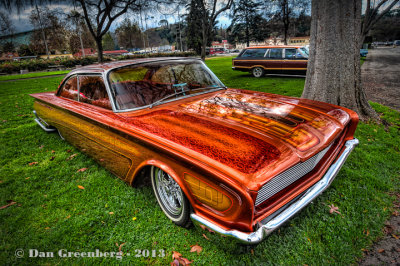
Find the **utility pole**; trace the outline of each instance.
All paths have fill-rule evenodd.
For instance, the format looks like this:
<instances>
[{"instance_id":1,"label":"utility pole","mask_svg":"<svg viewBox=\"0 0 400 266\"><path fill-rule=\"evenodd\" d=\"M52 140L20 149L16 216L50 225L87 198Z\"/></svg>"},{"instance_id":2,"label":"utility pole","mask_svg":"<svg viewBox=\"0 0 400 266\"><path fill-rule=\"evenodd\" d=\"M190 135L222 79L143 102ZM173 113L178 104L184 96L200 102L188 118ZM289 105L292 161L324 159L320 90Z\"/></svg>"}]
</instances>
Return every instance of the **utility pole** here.
<instances>
[{"instance_id":1,"label":"utility pole","mask_svg":"<svg viewBox=\"0 0 400 266\"><path fill-rule=\"evenodd\" d=\"M42 36L45 46L47 58L49 59L49 52L48 48L45 34L42 23L39 11L37 4L36 5L36 9L38 17L40 27L42 34Z\"/></svg>"}]
</instances>

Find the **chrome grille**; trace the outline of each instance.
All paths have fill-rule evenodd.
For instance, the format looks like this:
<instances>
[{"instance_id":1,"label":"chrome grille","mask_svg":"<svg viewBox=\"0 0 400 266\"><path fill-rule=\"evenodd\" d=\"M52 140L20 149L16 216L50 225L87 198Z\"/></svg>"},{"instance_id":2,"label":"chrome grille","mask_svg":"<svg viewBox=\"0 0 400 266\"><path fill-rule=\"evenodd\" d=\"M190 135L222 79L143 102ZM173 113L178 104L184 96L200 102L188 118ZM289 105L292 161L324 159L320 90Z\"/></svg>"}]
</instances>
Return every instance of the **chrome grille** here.
<instances>
[{"instance_id":1,"label":"chrome grille","mask_svg":"<svg viewBox=\"0 0 400 266\"><path fill-rule=\"evenodd\" d=\"M281 173L268 182L260 189L256 199L255 205L258 205L271 197L280 191L293 183L305 175L312 171L317 164L324 156L329 149L330 149L331 145L326 148L309 159L305 162L301 162Z\"/></svg>"}]
</instances>

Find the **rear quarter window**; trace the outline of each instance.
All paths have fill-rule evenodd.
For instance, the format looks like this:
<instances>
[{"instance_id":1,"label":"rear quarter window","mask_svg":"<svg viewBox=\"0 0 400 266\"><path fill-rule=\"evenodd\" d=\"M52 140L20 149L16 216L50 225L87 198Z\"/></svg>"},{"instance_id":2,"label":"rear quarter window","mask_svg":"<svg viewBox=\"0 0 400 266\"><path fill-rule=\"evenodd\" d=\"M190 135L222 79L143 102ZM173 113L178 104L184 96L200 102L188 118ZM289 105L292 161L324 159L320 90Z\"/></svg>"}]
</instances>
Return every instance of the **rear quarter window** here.
<instances>
[{"instance_id":1,"label":"rear quarter window","mask_svg":"<svg viewBox=\"0 0 400 266\"><path fill-rule=\"evenodd\" d=\"M79 76L79 101L82 102L94 105L111 110L111 106L109 98L105 86L103 79L99 76L86 76L82 75L84 76Z\"/></svg>"},{"instance_id":2,"label":"rear quarter window","mask_svg":"<svg viewBox=\"0 0 400 266\"><path fill-rule=\"evenodd\" d=\"M75 76L71 77L63 84L63 85L59 94L59 96L70 99L74 100L78 100L78 94L77 77Z\"/></svg>"},{"instance_id":3,"label":"rear quarter window","mask_svg":"<svg viewBox=\"0 0 400 266\"><path fill-rule=\"evenodd\" d=\"M246 58L260 58L264 57L265 54L267 50L268 49L262 48L258 49L246 49L241 55L241 57Z\"/></svg>"}]
</instances>

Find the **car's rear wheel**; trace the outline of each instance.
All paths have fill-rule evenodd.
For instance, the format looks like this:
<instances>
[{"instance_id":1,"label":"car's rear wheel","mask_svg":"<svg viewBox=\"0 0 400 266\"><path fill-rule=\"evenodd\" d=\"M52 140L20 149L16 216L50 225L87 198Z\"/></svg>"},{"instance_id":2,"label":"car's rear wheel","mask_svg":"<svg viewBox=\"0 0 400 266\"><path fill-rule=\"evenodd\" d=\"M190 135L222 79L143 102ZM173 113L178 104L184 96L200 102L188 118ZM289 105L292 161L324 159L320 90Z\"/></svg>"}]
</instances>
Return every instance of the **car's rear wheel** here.
<instances>
[{"instance_id":1,"label":"car's rear wheel","mask_svg":"<svg viewBox=\"0 0 400 266\"><path fill-rule=\"evenodd\" d=\"M154 193L159 204L161 208L167 217L176 224L183 227L187 227L191 225L190 214L190 204L187 198L180 187L172 177L167 173L158 167L152 166L151 171L151 180Z\"/></svg>"},{"instance_id":2,"label":"car's rear wheel","mask_svg":"<svg viewBox=\"0 0 400 266\"><path fill-rule=\"evenodd\" d=\"M259 67L256 67L251 70L253 71L251 71L253 76L257 78L259 78L263 76L264 76L265 72L263 68Z\"/></svg>"}]
</instances>

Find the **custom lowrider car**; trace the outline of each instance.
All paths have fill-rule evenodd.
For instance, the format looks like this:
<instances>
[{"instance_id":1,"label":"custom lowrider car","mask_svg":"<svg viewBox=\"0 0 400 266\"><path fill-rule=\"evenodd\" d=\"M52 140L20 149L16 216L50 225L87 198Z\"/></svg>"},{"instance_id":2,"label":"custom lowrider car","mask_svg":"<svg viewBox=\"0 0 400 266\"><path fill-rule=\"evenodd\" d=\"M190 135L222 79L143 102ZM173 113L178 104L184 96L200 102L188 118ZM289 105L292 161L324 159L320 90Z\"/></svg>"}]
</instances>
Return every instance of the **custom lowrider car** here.
<instances>
[{"instance_id":1,"label":"custom lowrider car","mask_svg":"<svg viewBox=\"0 0 400 266\"><path fill-rule=\"evenodd\" d=\"M110 171L129 184L148 181L152 185L156 199L166 216L179 226L188 226L192 221L202 224L219 233L233 237L247 243L257 243L309 203L331 183L349 154L358 142L353 136L358 120L356 113L341 107L309 100L238 89L228 89L199 59L159 58L107 63L87 66L71 71L64 79L55 93L48 92L33 94L36 122L46 131L58 131L63 138L96 159Z\"/></svg>"},{"instance_id":2,"label":"custom lowrider car","mask_svg":"<svg viewBox=\"0 0 400 266\"><path fill-rule=\"evenodd\" d=\"M259 46L257 47L249 47L243 50L232 62L233 66L232 69L235 70L250 72L253 76L258 78L263 76L266 74L306 75L308 57L309 53L307 47L295 46Z\"/></svg>"}]
</instances>

